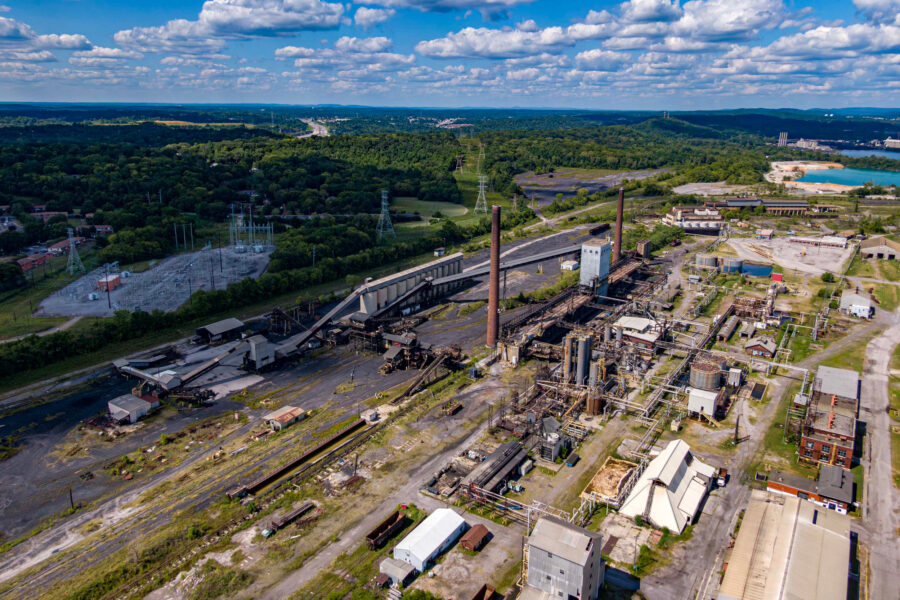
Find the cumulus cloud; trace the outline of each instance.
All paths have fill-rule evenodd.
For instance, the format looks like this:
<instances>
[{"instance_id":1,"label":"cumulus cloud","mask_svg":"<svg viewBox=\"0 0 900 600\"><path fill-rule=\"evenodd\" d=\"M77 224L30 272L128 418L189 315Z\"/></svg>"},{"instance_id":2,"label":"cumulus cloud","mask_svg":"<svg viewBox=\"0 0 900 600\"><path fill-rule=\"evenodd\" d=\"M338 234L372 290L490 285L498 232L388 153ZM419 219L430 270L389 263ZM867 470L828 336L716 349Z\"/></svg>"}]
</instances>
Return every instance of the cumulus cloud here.
<instances>
[{"instance_id":1,"label":"cumulus cloud","mask_svg":"<svg viewBox=\"0 0 900 600\"><path fill-rule=\"evenodd\" d=\"M623 53L615 52L599 49L594 49L578 53L575 58L575 62L579 67L594 70L604 70L608 71L617 69L629 60L629 55Z\"/></svg>"},{"instance_id":2,"label":"cumulus cloud","mask_svg":"<svg viewBox=\"0 0 900 600\"><path fill-rule=\"evenodd\" d=\"M177 19L155 27L136 27L118 32L113 36L117 44L142 51L155 52L205 53L222 49L227 40L285 36L304 31L336 29L344 22L344 6L339 3L331 3L320 0L207 0L203 5L196 21Z\"/></svg>"},{"instance_id":3,"label":"cumulus cloud","mask_svg":"<svg viewBox=\"0 0 900 600\"><path fill-rule=\"evenodd\" d=\"M396 10L392 9L379 9L373 8L359 7L354 16L354 21L356 25L364 29L369 29L377 25L385 22L396 15Z\"/></svg>"},{"instance_id":4,"label":"cumulus cloud","mask_svg":"<svg viewBox=\"0 0 900 600\"><path fill-rule=\"evenodd\" d=\"M414 8L423 11L446 12L463 9L472 9L492 11L499 9L506 9L517 5L529 3L535 0L378 0L370 3L383 6L401 8Z\"/></svg>"},{"instance_id":5,"label":"cumulus cloud","mask_svg":"<svg viewBox=\"0 0 900 600\"><path fill-rule=\"evenodd\" d=\"M90 50L73 52L73 56L79 58L93 58L105 60L141 59L144 56L139 52L117 48L94 46Z\"/></svg>"},{"instance_id":6,"label":"cumulus cloud","mask_svg":"<svg viewBox=\"0 0 900 600\"><path fill-rule=\"evenodd\" d=\"M363 38L349 37L345 36L337 40L334 45L336 50L341 51L355 53L369 53L382 52L392 47L393 43L392 40L386 37L377 37Z\"/></svg>"},{"instance_id":7,"label":"cumulus cloud","mask_svg":"<svg viewBox=\"0 0 900 600\"><path fill-rule=\"evenodd\" d=\"M542 29L533 27L533 21L527 21L514 29L508 28L497 30L469 27L441 38L419 42L415 47L416 51L425 56L436 58L462 58L466 57L491 58L516 58L546 52L557 52L582 40L601 39L611 34L612 30L610 24L597 24L577 23L567 27L549 27Z\"/></svg>"},{"instance_id":8,"label":"cumulus cloud","mask_svg":"<svg viewBox=\"0 0 900 600\"><path fill-rule=\"evenodd\" d=\"M621 4L620 9L624 20L635 22L660 21L674 21L681 17L683 11L676 0L630 0Z\"/></svg>"},{"instance_id":9,"label":"cumulus cloud","mask_svg":"<svg viewBox=\"0 0 900 600\"><path fill-rule=\"evenodd\" d=\"M875 22L889 22L900 23L900 0L853 0L856 9L869 20Z\"/></svg>"}]
</instances>

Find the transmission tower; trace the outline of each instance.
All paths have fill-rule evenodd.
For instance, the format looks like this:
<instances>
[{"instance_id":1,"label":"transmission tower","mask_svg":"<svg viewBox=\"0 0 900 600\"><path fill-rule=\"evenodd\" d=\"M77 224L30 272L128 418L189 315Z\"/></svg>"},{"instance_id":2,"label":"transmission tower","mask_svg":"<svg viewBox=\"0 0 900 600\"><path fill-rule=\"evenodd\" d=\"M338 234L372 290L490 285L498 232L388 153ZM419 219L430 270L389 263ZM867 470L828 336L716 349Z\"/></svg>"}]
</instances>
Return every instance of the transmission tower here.
<instances>
[{"instance_id":1,"label":"transmission tower","mask_svg":"<svg viewBox=\"0 0 900 600\"><path fill-rule=\"evenodd\" d=\"M381 213L376 228L376 235L379 242L388 237L395 238L395 232L393 228L389 213L388 191L382 189L381 208Z\"/></svg>"},{"instance_id":2,"label":"transmission tower","mask_svg":"<svg viewBox=\"0 0 900 600\"><path fill-rule=\"evenodd\" d=\"M487 177L482 175L479 178L479 191L474 211L475 214L482 213L487 214L488 210L487 207L486 192L485 188L487 181Z\"/></svg>"},{"instance_id":3,"label":"transmission tower","mask_svg":"<svg viewBox=\"0 0 900 600\"><path fill-rule=\"evenodd\" d=\"M67 267L67 272L71 275L78 273L84 273L85 269L76 248L74 237L74 232L72 228L67 228L67 231L69 243L69 253Z\"/></svg>"}]
</instances>

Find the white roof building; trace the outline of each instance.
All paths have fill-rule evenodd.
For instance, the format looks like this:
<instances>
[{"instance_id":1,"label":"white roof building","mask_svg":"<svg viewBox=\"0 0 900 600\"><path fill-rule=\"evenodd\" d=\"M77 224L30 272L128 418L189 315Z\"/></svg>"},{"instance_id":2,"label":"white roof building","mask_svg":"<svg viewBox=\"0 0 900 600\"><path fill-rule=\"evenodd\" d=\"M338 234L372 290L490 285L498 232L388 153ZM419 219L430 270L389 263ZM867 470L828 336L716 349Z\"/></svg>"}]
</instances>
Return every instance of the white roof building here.
<instances>
[{"instance_id":1,"label":"white roof building","mask_svg":"<svg viewBox=\"0 0 900 600\"><path fill-rule=\"evenodd\" d=\"M428 564L443 551L450 547L468 526L466 522L459 514L448 508L438 508L430 515L394 548L394 558L410 564L420 572L424 571Z\"/></svg>"},{"instance_id":2,"label":"white roof building","mask_svg":"<svg viewBox=\"0 0 900 600\"><path fill-rule=\"evenodd\" d=\"M656 528L666 528L673 533L680 533L695 520L699 508L707 493L716 474L716 469L694 458L687 443L680 439L671 441L659 455L651 461L620 508L619 512L630 517L640 516Z\"/></svg>"}]
</instances>

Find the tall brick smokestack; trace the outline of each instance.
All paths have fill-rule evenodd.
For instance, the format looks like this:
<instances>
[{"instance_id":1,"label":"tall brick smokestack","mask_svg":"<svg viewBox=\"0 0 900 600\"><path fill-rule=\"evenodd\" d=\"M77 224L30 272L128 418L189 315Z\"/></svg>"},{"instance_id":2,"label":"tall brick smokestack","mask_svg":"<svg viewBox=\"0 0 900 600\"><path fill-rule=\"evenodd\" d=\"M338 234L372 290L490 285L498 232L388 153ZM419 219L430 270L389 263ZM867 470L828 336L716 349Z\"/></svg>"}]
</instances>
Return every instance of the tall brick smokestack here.
<instances>
[{"instance_id":1,"label":"tall brick smokestack","mask_svg":"<svg viewBox=\"0 0 900 600\"><path fill-rule=\"evenodd\" d=\"M614 247L612 255L612 264L614 264L621 259L622 239L623 218L624 206L624 198L625 192L624 187L620 187L618 197L617 204Z\"/></svg>"},{"instance_id":2,"label":"tall brick smokestack","mask_svg":"<svg viewBox=\"0 0 900 600\"><path fill-rule=\"evenodd\" d=\"M501 206L493 205L492 210L492 220L490 256L489 293L486 344L490 347L496 347L499 334L499 274L500 252Z\"/></svg>"}]
</instances>

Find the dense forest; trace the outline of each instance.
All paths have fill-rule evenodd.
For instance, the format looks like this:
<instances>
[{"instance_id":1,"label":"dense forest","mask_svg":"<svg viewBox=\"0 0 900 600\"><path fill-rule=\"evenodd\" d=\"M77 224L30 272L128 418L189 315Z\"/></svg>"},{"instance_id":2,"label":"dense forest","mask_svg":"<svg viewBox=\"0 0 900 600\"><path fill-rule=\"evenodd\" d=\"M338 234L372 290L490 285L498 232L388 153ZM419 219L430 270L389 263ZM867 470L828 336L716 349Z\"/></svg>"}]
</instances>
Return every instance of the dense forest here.
<instances>
[{"instance_id":1,"label":"dense forest","mask_svg":"<svg viewBox=\"0 0 900 600\"><path fill-rule=\"evenodd\" d=\"M168 144L159 148L131 141L126 144L63 144L33 143L0 145L0 204L10 205L10 212L22 221L22 231L0 233L0 250L13 254L30 244L64 237L66 218L54 215L47 223L30 215L37 204L49 211L85 216L89 225L112 225L116 232L102 252L102 260L128 262L164 256L175 248L170 235L172 224L193 221L221 222L230 213L232 205L255 203L259 215L287 215L325 213L350 215L378 213L382 188L394 196L410 196L425 200L460 202L460 195L451 171L459 145L452 134L344 136L305 139L265 137L200 143L186 142ZM177 140L185 131L177 127L172 133Z\"/></svg>"}]
</instances>

